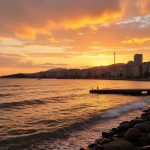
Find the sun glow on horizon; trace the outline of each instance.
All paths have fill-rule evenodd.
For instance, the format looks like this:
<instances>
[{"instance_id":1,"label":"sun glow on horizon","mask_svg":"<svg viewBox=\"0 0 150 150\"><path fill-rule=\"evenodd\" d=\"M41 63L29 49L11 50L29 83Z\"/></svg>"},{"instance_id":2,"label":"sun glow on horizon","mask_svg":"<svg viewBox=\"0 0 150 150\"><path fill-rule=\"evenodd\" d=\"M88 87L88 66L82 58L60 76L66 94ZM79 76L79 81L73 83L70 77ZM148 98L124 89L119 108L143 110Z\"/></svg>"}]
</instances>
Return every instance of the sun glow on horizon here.
<instances>
[{"instance_id":1,"label":"sun glow on horizon","mask_svg":"<svg viewBox=\"0 0 150 150\"><path fill-rule=\"evenodd\" d=\"M3 0L0 3L0 8L3 13L0 13L0 66L1 68L0 75L23 72L33 72L47 70L53 68L80 68L98 66L104 66L113 64L113 54L115 50L117 54L117 63L126 63L131 60L135 53L144 53L144 61L150 61L148 56L150 55L150 6L150 2L147 0L138 0L134 2L130 0L113 0L109 1L101 0L81 0L66 0L66 2L59 0L55 1L51 0L48 1L40 0L40 3L36 3L32 0L28 1L23 0L21 6L19 0L14 0L17 2L10 5L5 1ZM16 11L9 11L14 10Z\"/></svg>"}]
</instances>

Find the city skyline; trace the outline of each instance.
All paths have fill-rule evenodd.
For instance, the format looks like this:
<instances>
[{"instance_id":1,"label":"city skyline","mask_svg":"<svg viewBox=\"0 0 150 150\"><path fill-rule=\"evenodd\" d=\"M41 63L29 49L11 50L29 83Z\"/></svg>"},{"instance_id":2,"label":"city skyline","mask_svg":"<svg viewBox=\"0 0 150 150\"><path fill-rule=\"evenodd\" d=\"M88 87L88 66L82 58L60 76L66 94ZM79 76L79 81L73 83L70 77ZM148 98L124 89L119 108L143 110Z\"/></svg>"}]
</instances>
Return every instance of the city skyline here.
<instances>
[{"instance_id":1,"label":"city skyline","mask_svg":"<svg viewBox=\"0 0 150 150\"><path fill-rule=\"evenodd\" d=\"M149 70L146 70L150 72L150 60L146 61L145 62L144 55L140 53L133 54L131 57L132 58L126 61L128 62L119 62L115 61L117 60L117 54L118 53L114 52L111 59L112 59L112 63L107 65L103 65L91 66L83 66L81 69L80 67L78 68L77 67L75 68L59 67L53 68L48 68L44 70L41 70L33 72L19 72L1 75L0 76L10 75L23 73L24 74L30 74L30 73L32 74L40 72L44 72L53 69L51 70L55 69L58 70L56 69L60 69L75 70L77 69L81 70L88 69L98 67L106 67L118 65L128 65L132 64L139 65L146 63L148 64L148 66ZM114 70L115 73L118 73L116 72L118 71ZM138 72L140 71L135 71ZM139 69L138 67L137 69ZM131 71L130 72L131 74Z\"/></svg>"},{"instance_id":2,"label":"city skyline","mask_svg":"<svg viewBox=\"0 0 150 150\"><path fill-rule=\"evenodd\" d=\"M132 80L150 80L150 61L146 62L143 61L143 54L134 54L134 55L133 59L128 61L125 65L125 63L117 63L116 65L116 53L114 53L114 63L110 65L106 66L98 66L90 68L79 69L79 68L70 69L66 68L59 68L51 69L34 73L25 73L11 74L7 76L2 76L2 78L48 78L67 79L106 79L125 80L127 79Z\"/></svg>"},{"instance_id":3,"label":"city skyline","mask_svg":"<svg viewBox=\"0 0 150 150\"><path fill-rule=\"evenodd\" d=\"M13 2L9 0L1 0L0 5L0 76L9 74L20 73L31 73L41 71L43 71L54 68L85 68L97 66L106 66L114 63L114 59L113 56L116 51L116 63L126 63L131 60L135 53L143 53L145 62L149 61L150 49L150 0L135 0L134 2L131 0L93 0L92 2L89 0L81 0L83 1L75 0L39 0L37 1L33 0L27 1L13 0Z\"/></svg>"}]
</instances>

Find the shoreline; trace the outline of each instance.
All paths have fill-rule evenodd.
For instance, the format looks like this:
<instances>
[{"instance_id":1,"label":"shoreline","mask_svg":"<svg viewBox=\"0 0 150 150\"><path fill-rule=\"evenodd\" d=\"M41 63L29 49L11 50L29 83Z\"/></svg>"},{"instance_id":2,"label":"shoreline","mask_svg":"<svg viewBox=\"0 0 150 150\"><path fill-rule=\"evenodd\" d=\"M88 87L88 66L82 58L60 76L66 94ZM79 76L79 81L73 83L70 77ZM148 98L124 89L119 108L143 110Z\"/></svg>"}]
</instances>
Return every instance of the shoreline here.
<instances>
[{"instance_id":1,"label":"shoreline","mask_svg":"<svg viewBox=\"0 0 150 150\"><path fill-rule=\"evenodd\" d=\"M107 80L110 81L108 80L117 81L139 81L143 82L141 81L146 82L150 82L150 79L112 79L114 78L110 79L98 78L39 78L41 79L37 78L33 78L29 77L25 78L21 77L23 78L15 78L17 77L13 78L15 77L10 78L6 77L0 77L0 79L33 79L42 80L49 79L56 80L54 79L63 80L99 80L99 81L103 80Z\"/></svg>"},{"instance_id":2,"label":"shoreline","mask_svg":"<svg viewBox=\"0 0 150 150\"><path fill-rule=\"evenodd\" d=\"M102 132L102 137L98 139L95 140L95 142L90 144L86 147L80 148L80 150L150 150L150 107L149 109L142 111L142 115L141 116L131 120L132 121L125 121L119 124L119 126L115 128L110 129L110 131L106 132Z\"/></svg>"}]
</instances>

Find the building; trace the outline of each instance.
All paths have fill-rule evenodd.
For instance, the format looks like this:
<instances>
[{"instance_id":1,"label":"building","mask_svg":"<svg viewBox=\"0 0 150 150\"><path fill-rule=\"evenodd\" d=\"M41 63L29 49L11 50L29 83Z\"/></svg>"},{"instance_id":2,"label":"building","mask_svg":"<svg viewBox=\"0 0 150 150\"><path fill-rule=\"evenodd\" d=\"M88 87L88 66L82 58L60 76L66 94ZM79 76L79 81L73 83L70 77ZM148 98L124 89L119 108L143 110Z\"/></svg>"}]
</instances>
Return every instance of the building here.
<instances>
[{"instance_id":1,"label":"building","mask_svg":"<svg viewBox=\"0 0 150 150\"><path fill-rule=\"evenodd\" d=\"M134 62L133 61L129 61L127 64L127 78L132 78L133 76L133 72Z\"/></svg>"},{"instance_id":2,"label":"building","mask_svg":"<svg viewBox=\"0 0 150 150\"><path fill-rule=\"evenodd\" d=\"M149 77L150 75L150 62L144 62L143 65L143 76L145 77Z\"/></svg>"},{"instance_id":3,"label":"building","mask_svg":"<svg viewBox=\"0 0 150 150\"><path fill-rule=\"evenodd\" d=\"M144 76L143 75L143 66L141 65L134 64L133 67L132 73L132 77L137 78Z\"/></svg>"},{"instance_id":4,"label":"building","mask_svg":"<svg viewBox=\"0 0 150 150\"><path fill-rule=\"evenodd\" d=\"M134 57L134 61L132 73L134 78L137 78L142 77L143 73L143 55L141 54L135 54Z\"/></svg>"},{"instance_id":5,"label":"building","mask_svg":"<svg viewBox=\"0 0 150 150\"><path fill-rule=\"evenodd\" d=\"M141 65L143 62L143 55L141 54L135 54L134 57L134 64L137 65Z\"/></svg>"},{"instance_id":6,"label":"building","mask_svg":"<svg viewBox=\"0 0 150 150\"><path fill-rule=\"evenodd\" d=\"M127 78L139 78L143 76L143 55L141 54L135 54L134 57L134 61L129 61L127 64ZM145 67L146 69L146 64Z\"/></svg>"}]
</instances>

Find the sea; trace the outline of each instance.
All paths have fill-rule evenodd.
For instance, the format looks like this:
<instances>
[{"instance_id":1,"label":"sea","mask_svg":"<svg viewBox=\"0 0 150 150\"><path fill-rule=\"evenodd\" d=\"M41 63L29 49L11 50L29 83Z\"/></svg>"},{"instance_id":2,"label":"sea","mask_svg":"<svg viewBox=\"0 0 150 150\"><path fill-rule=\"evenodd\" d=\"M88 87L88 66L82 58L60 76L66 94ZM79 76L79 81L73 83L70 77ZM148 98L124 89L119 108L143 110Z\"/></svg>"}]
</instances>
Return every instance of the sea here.
<instances>
[{"instance_id":1,"label":"sea","mask_svg":"<svg viewBox=\"0 0 150 150\"><path fill-rule=\"evenodd\" d=\"M150 104L150 96L140 96L118 95L104 95L90 94L89 90L98 86L99 89L105 88L109 89L140 88L150 88L150 82L142 81L132 81L110 80L88 80L66 79L0 79L0 150L77 150L93 142L101 136L102 131L109 131L112 127L117 127L119 123L133 119L141 115L142 110L147 109Z\"/></svg>"}]
</instances>

